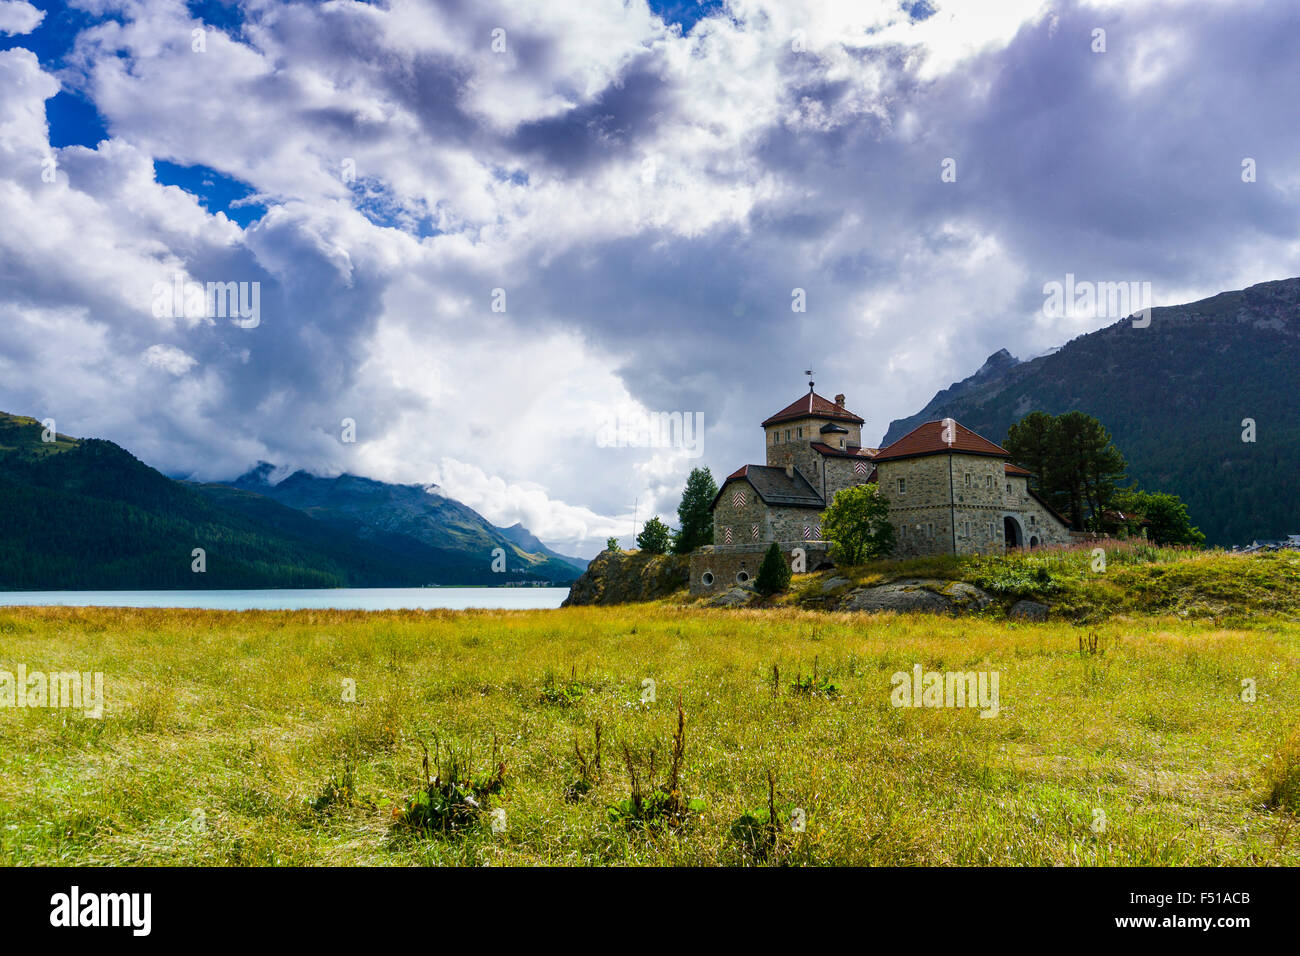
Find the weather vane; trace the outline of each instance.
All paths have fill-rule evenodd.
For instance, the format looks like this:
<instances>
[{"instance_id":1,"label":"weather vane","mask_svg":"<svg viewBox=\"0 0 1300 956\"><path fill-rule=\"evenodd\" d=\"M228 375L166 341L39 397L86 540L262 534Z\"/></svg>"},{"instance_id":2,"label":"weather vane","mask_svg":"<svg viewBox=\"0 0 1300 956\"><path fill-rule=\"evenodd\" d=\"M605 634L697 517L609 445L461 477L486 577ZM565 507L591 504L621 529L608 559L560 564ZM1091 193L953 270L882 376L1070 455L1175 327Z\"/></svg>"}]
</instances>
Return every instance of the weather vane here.
<instances>
[{"instance_id":1,"label":"weather vane","mask_svg":"<svg viewBox=\"0 0 1300 956\"><path fill-rule=\"evenodd\" d=\"M811 379L814 373L814 371L810 369L804 371L804 374L810 378L809 384L810 388L810 391L812 391L815 384Z\"/></svg>"}]
</instances>

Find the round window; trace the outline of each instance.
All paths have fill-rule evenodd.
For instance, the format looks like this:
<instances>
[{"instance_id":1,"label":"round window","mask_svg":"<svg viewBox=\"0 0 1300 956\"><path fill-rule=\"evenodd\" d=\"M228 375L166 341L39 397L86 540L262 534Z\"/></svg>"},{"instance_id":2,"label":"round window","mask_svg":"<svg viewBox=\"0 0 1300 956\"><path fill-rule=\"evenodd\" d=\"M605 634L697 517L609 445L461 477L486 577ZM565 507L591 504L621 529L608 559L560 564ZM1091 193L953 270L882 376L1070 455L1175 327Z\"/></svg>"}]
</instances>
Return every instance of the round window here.
<instances>
[{"instance_id":1,"label":"round window","mask_svg":"<svg viewBox=\"0 0 1300 956\"><path fill-rule=\"evenodd\" d=\"M706 571L702 574L701 579L702 583L706 586L712 586L714 582L714 574L710 571Z\"/></svg>"},{"instance_id":2,"label":"round window","mask_svg":"<svg viewBox=\"0 0 1300 956\"><path fill-rule=\"evenodd\" d=\"M742 584L742 585L748 582L750 578L749 574L743 570L737 573L736 578L737 583Z\"/></svg>"}]
</instances>

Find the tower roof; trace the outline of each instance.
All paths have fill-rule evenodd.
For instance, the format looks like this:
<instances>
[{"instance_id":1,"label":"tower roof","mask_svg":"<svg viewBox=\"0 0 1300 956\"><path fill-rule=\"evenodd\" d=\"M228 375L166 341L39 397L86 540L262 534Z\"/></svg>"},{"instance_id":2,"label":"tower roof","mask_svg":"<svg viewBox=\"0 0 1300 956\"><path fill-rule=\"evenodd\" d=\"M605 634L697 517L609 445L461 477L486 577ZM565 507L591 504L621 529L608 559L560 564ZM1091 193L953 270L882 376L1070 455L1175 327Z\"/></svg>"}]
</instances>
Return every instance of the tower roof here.
<instances>
[{"instance_id":1,"label":"tower roof","mask_svg":"<svg viewBox=\"0 0 1300 956\"><path fill-rule=\"evenodd\" d=\"M878 452L874 457L875 461L897 459L952 452L1008 458L1012 457L1005 449L952 420L953 442L946 441L944 435L944 421L938 420L924 423Z\"/></svg>"},{"instance_id":2,"label":"tower roof","mask_svg":"<svg viewBox=\"0 0 1300 956\"><path fill-rule=\"evenodd\" d=\"M864 423L864 419L847 410L842 404L838 405L811 390L785 408L768 418L762 423L762 427L812 417L848 422L860 425Z\"/></svg>"}]
</instances>

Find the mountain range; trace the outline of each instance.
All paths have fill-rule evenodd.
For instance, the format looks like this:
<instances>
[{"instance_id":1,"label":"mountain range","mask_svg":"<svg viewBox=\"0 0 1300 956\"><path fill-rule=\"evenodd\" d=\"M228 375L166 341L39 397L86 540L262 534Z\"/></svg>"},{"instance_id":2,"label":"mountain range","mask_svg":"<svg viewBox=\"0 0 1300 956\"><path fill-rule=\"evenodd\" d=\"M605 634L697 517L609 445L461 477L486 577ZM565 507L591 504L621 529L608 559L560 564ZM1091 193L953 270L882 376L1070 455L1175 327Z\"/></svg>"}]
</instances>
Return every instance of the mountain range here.
<instances>
[{"instance_id":1,"label":"mountain range","mask_svg":"<svg viewBox=\"0 0 1300 956\"><path fill-rule=\"evenodd\" d=\"M1056 414L1076 409L1100 419L1127 460L1129 474L1142 488L1180 495L1210 545L1242 544L1300 531L1297 477L1300 472L1300 423L1295 413L1300 373L1300 278L1267 282L1184 305L1154 308L1147 326L1131 317L1074 339L1053 352L1023 363L1004 349L992 354L975 374L940 391L918 414L891 422L881 447L923 422L949 417L997 442L1005 440L1009 426L1033 410Z\"/></svg>"},{"instance_id":2,"label":"mountain range","mask_svg":"<svg viewBox=\"0 0 1300 956\"><path fill-rule=\"evenodd\" d=\"M171 479L109 441L45 435L37 420L0 413L0 589L218 589L296 587L374 587L569 583L585 568L585 561L556 554L520 525L498 529L475 511L438 493L434 486L393 485L349 475L323 479L300 471L274 486L267 479L271 466L263 465L234 482L202 484ZM492 570L496 558L504 558L504 571ZM201 549L203 570L197 571L196 549Z\"/></svg>"}]
</instances>

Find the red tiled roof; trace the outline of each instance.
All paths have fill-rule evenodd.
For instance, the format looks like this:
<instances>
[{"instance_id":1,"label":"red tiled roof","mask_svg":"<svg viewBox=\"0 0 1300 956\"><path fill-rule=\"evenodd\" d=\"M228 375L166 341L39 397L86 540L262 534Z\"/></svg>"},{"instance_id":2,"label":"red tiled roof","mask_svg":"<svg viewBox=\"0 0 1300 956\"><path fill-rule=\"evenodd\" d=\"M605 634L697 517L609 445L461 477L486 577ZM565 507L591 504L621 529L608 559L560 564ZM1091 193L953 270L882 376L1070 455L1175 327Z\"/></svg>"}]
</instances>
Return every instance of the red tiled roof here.
<instances>
[{"instance_id":1,"label":"red tiled roof","mask_svg":"<svg viewBox=\"0 0 1300 956\"><path fill-rule=\"evenodd\" d=\"M845 409L811 391L761 423L763 427L778 423L810 417L816 417L849 422L861 425L865 420Z\"/></svg>"},{"instance_id":2,"label":"red tiled roof","mask_svg":"<svg viewBox=\"0 0 1300 956\"><path fill-rule=\"evenodd\" d=\"M811 442L811 448L823 455L836 457L871 458L876 454L876 449L853 446L843 449L833 447L820 442Z\"/></svg>"},{"instance_id":3,"label":"red tiled roof","mask_svg":"<svg viewBox=\"0 0 1300 956\"><path fill-rule=\"evenodd\" d=\"M876 461L896 459L948 452L993 456L1009 458L1010 454L1003 448L986 439L957 422L953 422L953 441L950 445L943 437L944 426L942 419L921 424L902 437L879 451L874 457Z\"/></svg>"},{"instance_id":4,"label":"red tiled roof","mask_svg":"<svg viewBox=\"0 0 1300 956\"><path fill-rule=\"evenodd\" d=\"M1008 475L1023 476L1029 477L1033 474L1029 471L1019 466L1008 462L1005 466L1005 472Z\"/></svg>"}]
</instances>

